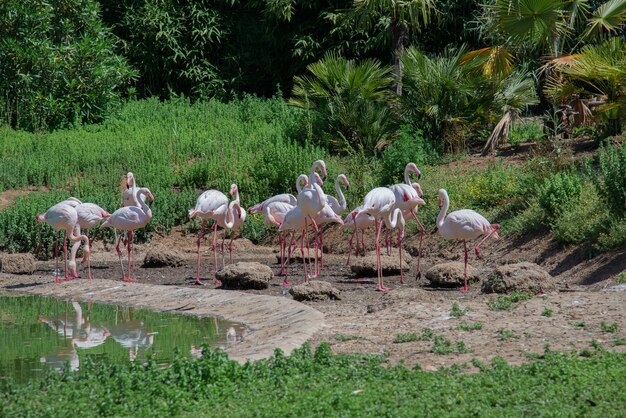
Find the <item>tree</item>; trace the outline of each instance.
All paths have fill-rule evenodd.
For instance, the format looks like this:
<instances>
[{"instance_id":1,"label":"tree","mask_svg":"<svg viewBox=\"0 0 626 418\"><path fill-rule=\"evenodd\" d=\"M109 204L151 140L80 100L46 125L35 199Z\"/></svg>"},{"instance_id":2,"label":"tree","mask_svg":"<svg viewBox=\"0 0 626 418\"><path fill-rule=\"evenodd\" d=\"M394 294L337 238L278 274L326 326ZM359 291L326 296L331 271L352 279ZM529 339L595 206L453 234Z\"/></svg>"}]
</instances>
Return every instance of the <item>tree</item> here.
<instances>
[{"instance_id":1,"label":"tree","mask_svg":"<svg viewBox=\"0 0 626 418\"><path fill-rule=\"evenodd\" d=\"M19 129L36 130L55 129L76 123L100 121L119 106L135 73L123 58L115 52L116 39L101 21L98 2L91 0L77 0L33 1L9 0L0 3L0 87L0 122Z\"/></svg>"}]
</instances>

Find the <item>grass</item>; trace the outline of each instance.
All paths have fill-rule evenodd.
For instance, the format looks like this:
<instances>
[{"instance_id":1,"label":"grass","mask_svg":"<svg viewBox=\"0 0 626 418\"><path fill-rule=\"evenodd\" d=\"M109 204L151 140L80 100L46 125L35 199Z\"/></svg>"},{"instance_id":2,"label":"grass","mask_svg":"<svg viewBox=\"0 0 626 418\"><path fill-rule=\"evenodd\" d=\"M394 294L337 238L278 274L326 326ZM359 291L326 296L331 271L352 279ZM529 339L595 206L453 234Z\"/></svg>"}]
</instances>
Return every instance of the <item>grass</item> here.
<instances>
[{"instance_id":1,"label":"grass","mask_svg":"<svg viewBox=\"0 0 626 418\"><path fill-rule=\"evenodd\" d=\"M464 321L460 323L459 323L457 327L460 330L464 331L468 331L479 330L483 328L483 324L481 322L477 322L469 323Z\"/></svg>"},{"instance_id":2,"label":"grass","mask_svg":"<svg viewBox=\"0 0 626 418\"><path fill-rule=\"evenodd\" d=\"M572 326L576 328L582 329L586 328L587 325L586 325L585 321L580 321L572 323Z\"/></svg>"},{"instance_id":3,"label":"grass","mask_svg":"<svg viewBox=\"0 0 626 418\"><path fill-rule=\"evenodd\" d=\"M337 341L344 342L364 339L364 337L357 335L348 335L340 334L336 334L332 337Z\"/></svg>"},{"instance_id":4,"label":"grass","mask_svg":"<svg viewBox=\"0 0 626 418\"><path fill-rule=\"evenodd\" d=\"M618 284L622 284L626 283L626 271L622 271L618 276L617 281Z\"/></svg>"},{"instance_id":5,"label":"grass","mask_svg":"<svg viewBox=\"0 0 626 418\"><path fill-rule=\"evenodd\" d=\"M460 308L460 307L457 302L453 302L452 308L450 314L453 317L459 317L464 316L468 311L469 313L469 308Z\"/></svg>"},{"instance_id":6,"label":"grass","mask_svg":"<svg viewBox=\"0 0 626 418\"><path fill-rule=\"evenodd\" d=\"M490 310L498 311L501 310L510 310L516 307L520 302L531 299L532 295L526 292L513 292L508 295L498 295L497 300L488 301L487 304Z\"/></svg>"},{"instance_id":7,"label":"grass","mask_svg":"<svg viewBox=\"0 0 626 418\"><path fill-rule=\"evenodd\" d=\"M419 339L418 335L414 332L408 332L410 333L405 333L397 334L394 339L392 343L404 343L418 341Z\"/></svg>"},{"instance_id":8,"label":"grass","mask_svg":"<svg viewBox=\"0 0 626 418\"><path fill-rule=\"evenodd\" d=\"M601 331L605 333L615 333L619 330L619 326L617 323L607 324L603 321L601 321L600 324Z\"/></svg>"},{"instance_id":9,"label":"grass","mask_svg":"<svg viewBox=\"0 0 626 418\"><path fill-rule=\"evenodd\" d=\"M503 328L499 328L497 332L498 334L498 340L501 341L507 341L511 339L517 339L521 338L514 332Z\"/></svg>"},{"instance_id":10,"label":"grass","mask_svg":"<svg viewBox=\"0 0 626 418\"><path fill-rule=\"evenodd\" d=\"M451 368L445 373L409 370L404 367L385 364L385 357L360 355L333 355L328 345L322 343L314 353L307 344L286 358L279 350L271 359L242 365L230 360L220 351L209 351L199 360L178 359L171 368L161 369L153 362L125 366L108 366L91 363L79 372L50 373L40 382L32 382L22 386L7 382L0 383L0 416L124 416L335 416L415 416L419 404L419 414L434 416L589 416L614 416L620 414L626 401L625 381L626 364L623 353L604 352L587 359L580 359L577 355L546 352L542 360L516 367L496 358L479 373L465 374Z\"/></svg>"},{"instance_id":11,"label":"grass","mask_svg":"<svg viewBox=\"0 0 626 418\"><path fill-rule=\"evenodd\" d=\"M473 351L466 347L464 341L451 341L444 337L436 334L433 338L433 344L429 352L440 355L444 355L454 353L468 353Z\"/></svg>"},{"instance_id":12,"label":"grass","mask_svg":"<svg viewBox=\"0 0 626 418\"><path fill-rule=\"evenodd\" d=\"M545 307L541 315L547 317L552 317L553 315L553 309L546 307Z\"/></svg>"}]
</instances>

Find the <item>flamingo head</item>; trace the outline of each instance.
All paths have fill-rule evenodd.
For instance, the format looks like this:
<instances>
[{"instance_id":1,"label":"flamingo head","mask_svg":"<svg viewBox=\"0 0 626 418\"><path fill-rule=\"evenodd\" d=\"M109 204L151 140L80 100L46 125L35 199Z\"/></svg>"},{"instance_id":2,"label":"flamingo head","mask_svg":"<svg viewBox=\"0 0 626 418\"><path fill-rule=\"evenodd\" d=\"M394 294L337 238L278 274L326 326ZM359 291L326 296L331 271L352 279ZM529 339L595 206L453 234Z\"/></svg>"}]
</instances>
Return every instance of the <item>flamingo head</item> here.
<instances>
[{"instance_id":1,"label":"flamingo head","mask_svg":"<svg viewBox=\"0 0 626 418\"><path fill-rule=\"evenodd\" d=\"M106 211L102 211L101 214L102 218L106 218L111 216L111 214L110 213Z\"/></svg>"},{"instance_id":2,"label":"flamingo head","mask_svg":"<svg viewBox=\"0 0 626 418\"><path fill-rule=\"evenodd\" d=\"M343 183L346 187L347 188L351 187L350 186L350 184L345 174L340 174L339 177L339 181Z\"/></svg>"},{"instance_id":3,"label":"flamingo head","mask_svg":"<svg viewBox=\"0 0 626 418\"><path fill-rule=\"evenodd\" d=\"M421 177L421 172L417 167L415 163L411 162L409 163L408 163L406 168L407 170L412 172L415 173L418 179Z\"/></svg>"},{"instance_id":4,"label":"flamingo head","mask_svg":"<svg viewBox=\"0 0 626 418\"><path fill-rule=\"evenodd\" d=\"M39 222L45 222L45 214L36 214L36 220Z\"/></svg>"},{"instance_id":5,"label":"flamingo head","mask_svg":"<svg viewBox=\"0 0 626 418\"><path fill-rule=\"evenodd\" d=\"M237 193L238 191L238 187L235 183L231 184L229 193L231 196Z\"/></svg>"},{"instance_id":6,"label":"flamingo head","mask_svg":"<svg viewBox=\"0 0 626 418\"><path fill-rule=\"evenodd\" d=\"M147 193L147 196L151 203L152 202L154 201L154 197L152 193L149 190Z\"/></svg>"},{"instance_id":7,"label":"flamingo head","mask_svg":"<svg viewBox=\"0 0 626 418\"><path fill-rule=\"evenodd\" d=\"M314 162L313 166L319 168L320 168L322 175L322 179L325 180L327 176L327 172L325 162L322 160L318 160Z\"/></svg>"},{"instance_id":8,"label":"flamingo head","mask_svg":"<svg viewBox=\"0 0 626 418\"><path fill-rule=\"evenodd\" d=\"M443 204L442 201L442 199L440 198L438 198L438 204L439 208L441 208Z\"/></svg>"},{"instance_id":9,"label":"flamingo head","mask_svg":"<svg viewBox=\"0 0 626 418\"><path fill-rule=\"evenodd\" d=\"M132 172L128 172L126 176L126 185L127 189L128 189L132 188L135 184L134 174Z\"/></svg>"}]
</instances>

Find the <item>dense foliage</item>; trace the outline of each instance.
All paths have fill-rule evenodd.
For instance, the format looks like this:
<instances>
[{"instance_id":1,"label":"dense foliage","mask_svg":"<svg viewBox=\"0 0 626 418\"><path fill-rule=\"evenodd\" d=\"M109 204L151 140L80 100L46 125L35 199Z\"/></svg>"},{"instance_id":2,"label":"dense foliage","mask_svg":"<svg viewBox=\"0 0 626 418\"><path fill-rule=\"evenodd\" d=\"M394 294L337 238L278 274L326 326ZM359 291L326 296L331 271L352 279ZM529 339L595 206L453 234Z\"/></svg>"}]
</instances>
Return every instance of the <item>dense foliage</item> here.
<instances>
[{"instance_id":1,"label":"dense foliage","mask_svg":"<svg viewBox=\"0 0 626 418\"><path fill-rule=\"evenodd\" d=\"M121 105L122 97L135 73L121 55L117 53L115 39L100 19L99 6L96 0L57 0L49 2L35 1L10 0L0 2L0 123L21 129L34 130L48 130L75 124L99 122Z\"/></svg>"},{"instance_id":2,"label":"dense foliage","mask_svg":"<svg viewBox=\"0 0 626 418\"><path fill-rule=\"evenodd\" d=\"M207 350L201 359L193 361L180 358L168 369L160 369L153 361L143 365L136 363L125 367L91 363L78 372L50 373L42 380L20 386L7 382L0 383L0 416L60 416L69 413L85 416L174 416L189 414L196 416L344 416L369 416L458 415L505 416L518 415L586 415L611 416L619 413L626 399L623 376L626 372L624 354L586 350L587 359L580 359L574 354L558 354L546 350L542 360L517 367L510 366L501 359L495 357L491 367L475 361L482 371L475 374L458 374L459 368L428 373L384 364L381 356L358 356L332 355L328 344L321 344L313 354L308 344L287 357L279 350L270 359L242 365L228 359L224 352Z\"/></svg>"}]
</instances>

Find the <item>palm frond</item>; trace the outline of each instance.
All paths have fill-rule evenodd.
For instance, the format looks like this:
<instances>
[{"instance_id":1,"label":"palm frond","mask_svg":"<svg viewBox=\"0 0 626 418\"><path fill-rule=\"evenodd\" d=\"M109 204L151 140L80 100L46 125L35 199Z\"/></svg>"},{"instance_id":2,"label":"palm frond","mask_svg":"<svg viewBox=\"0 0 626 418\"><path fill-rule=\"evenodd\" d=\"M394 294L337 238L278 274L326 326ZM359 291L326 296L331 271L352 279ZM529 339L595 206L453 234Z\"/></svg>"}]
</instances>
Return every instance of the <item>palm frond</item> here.
<instances>
[{"instance_id":1,"label":"palm frond","mask_svg":"<svg viewBox=\"0 0 626 418\"><path fill-rule=\"evenodd\" d=\"M615 32L623 26L626 21L626 0L610 0L598 7L594 12L588 23L588 27L585 33L585 36L599 36L613 32Z\"/></svg>"}]
</instances>

